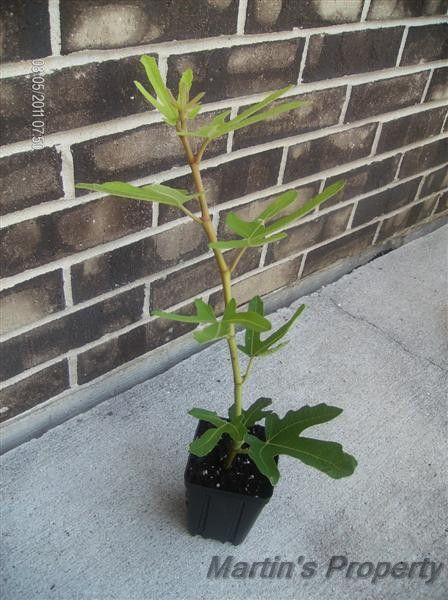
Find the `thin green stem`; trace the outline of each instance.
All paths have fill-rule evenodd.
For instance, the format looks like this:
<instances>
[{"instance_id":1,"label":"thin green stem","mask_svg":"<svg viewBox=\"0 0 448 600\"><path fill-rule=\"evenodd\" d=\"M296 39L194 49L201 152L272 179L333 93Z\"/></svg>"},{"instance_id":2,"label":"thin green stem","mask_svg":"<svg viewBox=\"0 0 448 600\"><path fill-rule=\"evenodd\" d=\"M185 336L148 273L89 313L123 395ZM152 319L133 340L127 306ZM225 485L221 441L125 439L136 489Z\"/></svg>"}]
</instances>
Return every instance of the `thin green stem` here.
<instances>
[{"instance_id":1,"label":"thin green stem","mask_svg":"<svg viewBox=\"0 0 448 600\"><path fill-rule=\"evenodd\" d=\"M179 206L180 210L182 211L194 221L197 223L202 225L202 223L201 219L197 217L189 210L184 206L180 205L182 206Z\"/></svg>"},{"instance_id":2,"label":"thin green stem","mask_svg":"<svg viewBox=\"0 0 448 600\"><path fill-rule=\"evenodd\" d=\"M243 377L243 383L245 383L249 375L255 359L255 356L251 356L253 357L250 357L246 370L246 371Z\"/></svg>"},{"instance_id":3,"label":"thin green stem","mask_svg":"<svg viewBox=\"0 0 448 600\"><path fill-rule=\"evenodd\" d=\"M207 201L200 170L200 160L207 144L203 143L196 157L192 150L188 136L179 136L184 148L191 171L195 187L198 194L198 199L201 209L202 216L200 221L210 243L211 242L217 242L217 237L215 229L211 220ZM227 339L231 360L234 384L234 412L237 417L242 414L242 393L243 379L241 372L235 331L235 327L232 323L229 327L229 333ZM220 250L215 249L214 253L220 273L225 304L227 305L232 298L231 279L231 272L223 255ZM233 442L226 465L230 467L231 463L241 447L241 443ZM176 126L178 131L187 131L185 115L181 114L180 120Z\"/></svg>"},{"instance_id":4,"label":"thin green stem","mask_svg":"<svg viewBox=\"0 0 448 600\"><path fill-rule=\"evenodd\" d=\"M234 260L229 268L230 272L232 273L236 268L246 249L247 248L242 248L238 253L235 258Z\"/></svg>"}]
</instances>

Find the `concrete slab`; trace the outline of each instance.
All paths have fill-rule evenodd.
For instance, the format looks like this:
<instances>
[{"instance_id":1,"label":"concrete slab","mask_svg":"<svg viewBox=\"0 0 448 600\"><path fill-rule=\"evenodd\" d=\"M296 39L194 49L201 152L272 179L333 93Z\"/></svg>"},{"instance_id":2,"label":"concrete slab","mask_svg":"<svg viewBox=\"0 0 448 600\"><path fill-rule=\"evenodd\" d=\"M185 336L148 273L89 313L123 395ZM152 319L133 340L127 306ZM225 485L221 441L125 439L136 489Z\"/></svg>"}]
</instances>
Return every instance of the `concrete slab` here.
<instances>
[{"instance_id":1,"label":"concrete slab","mask_svg":"<svg viewBox=\"0 0 448 600\"><path fill-rule=\"evenodd\" d=\"M225 411L229 400L217 385L230 383L229 363L224 345L218 343L169 370L2 456L2 596L4 600L41 599L76 600L216 599L400 599L446 599L448 567L446 547L447 480L446 370L442 361L446 339L440 310L446 298L446 244L448 231L446 227L378 259L303 300L309 307L290 336L289 348L258 364L245 392L248 400L271 394L280 413L306 403L328 402L344 408L342 417L317 429L312 434L339 441L360 460L355 476L335 482L291 459L281 459L282 477L272 499L244 544L238 548L190 536L185 532L183 476L187 448L196 422L185 413L193 404ZM395 578L388 576L373 583L371 577L345 577L346 570L325 577L330 558L345 554L349 562L409 562L427 560L446 563L433 583L424 583L430 577ZM279 557L296 565L291 578L206 579L212 556L250 562ZM317 563L315 576L304 578L297 558ZM273 316L278 324L289 316L296 303Z\"/></svg>"}]
</instances>

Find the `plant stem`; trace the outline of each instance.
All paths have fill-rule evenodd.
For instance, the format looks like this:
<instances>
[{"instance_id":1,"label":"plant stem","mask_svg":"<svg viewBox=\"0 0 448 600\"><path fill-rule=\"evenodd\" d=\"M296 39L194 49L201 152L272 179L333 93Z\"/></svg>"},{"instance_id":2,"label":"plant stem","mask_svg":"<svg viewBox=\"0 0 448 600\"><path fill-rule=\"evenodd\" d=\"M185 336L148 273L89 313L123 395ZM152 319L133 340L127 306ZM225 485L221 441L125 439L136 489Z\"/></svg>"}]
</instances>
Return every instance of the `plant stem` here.
<instances>
[{"instance_id":1,"label":"plant stem","mask_svg":"<svg viewBox=\"0 0 448 600\"><path fill-rule=\"evenodd\" d=\"M231 273L233 272L238 264L244 253L246 249L247 248L242 248L236 256L229 269Z\"/></svg>"},{"instance_id":2,"label":"plant stem","mask_svg":"<svg viewBox=\"0 0 448 600\"><path fill-rule=\"evenodd\" d=\"M243 379L243 383L246 381L249 375L251 369L253 365L254 359L255 361L255 356L251 356L248 363L245 374L244 373Z\"/></svg>"},{"instance_id":3,"label":"plant stem","mask_svg":"<svg viewBox=\"0 0 448 600\"><path fill-rule=\"evenodd\" d=\"M180 138L185 151L192 175L202 213L201 222L209 241L213 243L217 241L217 237L215 229L211 220L200 170L200 160L206 145L203 144L196 157L193 153L188 136L182 135ZM235 327L232 323L229 327L229 333L227 339L231 360L234 384L234 397L235 415L238 416L242 414L242 390L243 380L241 372L235 333ZM231 281L231 272L221 251L217 249L213 250L220 273L225 304L227 305L232 298ZM241 444L233 442L231 451L229 455L233 457L228 463L229 467L239 449L241 448ZM180 121L176 127L178 131L187 131L185 115L181 115Z\"/></svg>"}]
</instances>

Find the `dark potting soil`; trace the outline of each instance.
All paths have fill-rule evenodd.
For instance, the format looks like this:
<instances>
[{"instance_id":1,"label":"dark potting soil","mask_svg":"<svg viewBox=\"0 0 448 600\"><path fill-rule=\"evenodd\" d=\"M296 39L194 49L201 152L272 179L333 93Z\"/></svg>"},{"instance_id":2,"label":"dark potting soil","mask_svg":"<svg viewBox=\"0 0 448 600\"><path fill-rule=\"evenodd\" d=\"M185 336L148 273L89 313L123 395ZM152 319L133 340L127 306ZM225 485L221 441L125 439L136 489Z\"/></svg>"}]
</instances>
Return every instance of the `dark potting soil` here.
<instances>
[{"instance_id":1,"label":"dark potting soil","mask_svg":"<svg viewBox=\"0 0 448 600\"><path fill-rule=\"evenodd\" d=\"M268 479L260 473L254 463L247 454L238 454L234 460L229 470L224 467L231 441L230 437L226 433L211 453L204 457L197 457L190 454L186 472L186 476L189 482L195 484L210 488L219 489L254 497L269 498L272 494L273 488ZM264 440L264 427L255 424L250 431L252 435ZM208 423L201 421L196 434L196 438L213 426Z\"/></svg>"}]
</instances>

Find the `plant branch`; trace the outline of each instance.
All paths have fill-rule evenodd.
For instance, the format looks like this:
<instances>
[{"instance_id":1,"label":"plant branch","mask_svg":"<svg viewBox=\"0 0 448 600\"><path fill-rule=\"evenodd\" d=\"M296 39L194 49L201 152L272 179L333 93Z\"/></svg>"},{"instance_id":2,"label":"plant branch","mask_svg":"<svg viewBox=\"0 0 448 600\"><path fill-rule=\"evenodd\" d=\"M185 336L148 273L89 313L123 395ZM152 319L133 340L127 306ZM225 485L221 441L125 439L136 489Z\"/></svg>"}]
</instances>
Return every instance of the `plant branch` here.
<instances>
[{"instance_id":1,"label":"plant branch","mask_svg":"<svg viewBox=\"0 0 448 600\"><path fill-rule=\"evenodd\" d=\"M207 138L202 143L196 155L195 159L198 164L200 163L204 153L207 147L211 140Z\"/></svg>"},{"instance_id":2,"label":"plant branch","mask_svg":"<svg viewBox=\"0 0 448 600\"><path fill-rule=\"evenodd\" d=\"M249 375L255 359L255 356L251 356L248 363L245 374L243 376L243 383L245 383Z\"/></svg>"},{"instance_id":3,"label":"plant branch","mask_svg":"<svg viewBox=\"0 0 448 600\"><path fill-rule=\"evenodd\" d=\"M232 273L236 268L246 249L247 248L242 248L238 253L235 258L234 260L229 268L230 272Z\"/></svg>"},{"instance_id":4,"label":"plant branch","mask_svg":"<svg viewBox=\"0 0 448 600\"><path fill-rule=\"evenodd\" d=\"M182 135L180 138L185 151L192 175L202 213L201 224L207 236L209 242L217 242L217 237L216 232L211 219L202 180L198 158L193 153L188 136ZM231 360L234 384L234 397L235 415L238 416L242 414L242 391L243 379L241 373L236 338L235 327L233 323L229 327L229 333L227 339ZM231 272L221 251L217 249L213 250L220 273L225 304L227 305L232 298L231 283ZM185 115L181 113L179 122L176 125L177 131L187 131ZM234 457L240 448L241 444L234 443L231 452L232 458L228 466L230 465ZM206 146L204 142L199 151L198 155L201 156Z\"/></svg>"},{"instance_id":5,"label":"plant branch","mask_svg":"<svg viewBox=\"0 0 448 600\"><path fill-rule=\"evenodd\" d=\"M194 221L197 223L202 225L202 220L194 215L193 213L184 206L182 205L179 206L179 207L181 211L185 213L188 216Z\"/></svg>"}]
</instances>

